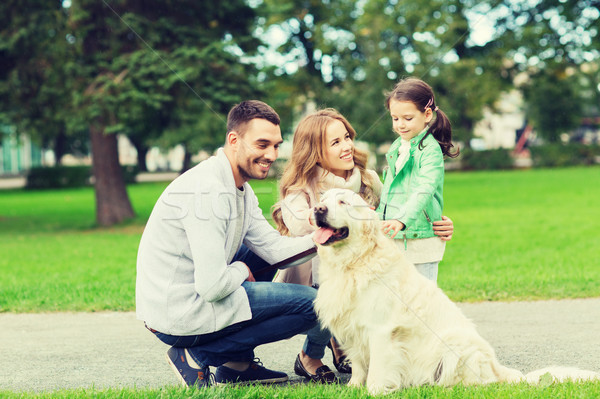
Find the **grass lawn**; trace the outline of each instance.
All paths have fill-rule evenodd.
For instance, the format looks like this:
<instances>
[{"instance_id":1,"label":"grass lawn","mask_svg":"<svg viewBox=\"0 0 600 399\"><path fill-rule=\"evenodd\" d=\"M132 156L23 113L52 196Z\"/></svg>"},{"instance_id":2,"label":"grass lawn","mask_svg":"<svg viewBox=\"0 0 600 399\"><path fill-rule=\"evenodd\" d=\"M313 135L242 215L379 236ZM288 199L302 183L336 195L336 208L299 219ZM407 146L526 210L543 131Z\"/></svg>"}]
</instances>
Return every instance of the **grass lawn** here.
<instances>
[{"instance_id":1,"label":"grass lawn","mask_svg":"<svg viewBox=\"0 0 600 399\"><path fill-rule=\"evenodd\" d=\"M447 173L445 187L445 213L455 222L455 235L447 247L445 257L440 266L439 284L454 301L509 300L588 297L600 297L600 264L597 253L600 188L600 167L495 172ZM0 192L0 312L134 310L135 257L141 233L155 201L168 183L149 183L129 186L129 193L138 216L135 220L114 228L95 228L94 197L92 188L45 191L6 190ZM266 215L277 198L276 183L272 180L252 182Z\"/></svg>"},{"instance_id":2,"label":"grass lawn","mask_svg":"<svg viewBox=\"0 0 600 399\"><path fill-rule=\"evenodd\" d=\"M79 398L110 399L114 398L131 399L199 398L206 399L228 398L253 399L276 398L296 399L317 398L352 399L372 398L365 388L352 388L342 385L333 385L327 386L312 384L300 384L286 387L276 386L221 386L205 389L188 389L176 387L167 387L160 389L120 389L98 390L91 389L67 390L48 393L31 394L13 393L0 390L0 396L5 399L30 398ZM467 387L460 385L450 388L425 386L406 389L378 397L385 398L420 399L424 398L447 399L480 398L501 399L528 399L543 398L560 399L583 398L600 398L600 382L584 382L580 383L566 382L565 383L534 386L523 383L513 385L507 384L493 384L485 386L477 386Z\"/></svg>"},{"instance_id":3,"label":"grass lawn","mask_svg":"<svg viewBox=\"0 0 600 399\"><path fill-rule=\"evenodd\" d=\"M440 266L439 283L454 301L519 300L600 296L600 267L597 253L600 187L600 168L578 168L495 172L447 173L445 187L445 212L455 223L455 236L447 246L445 258ZM155 202L167 183L148 183L129 186L129 193L138 216L135 220L113 228L94 227L94 194L91 188L67 190L41 191L7 190L0 193L0 312L134 310L135 262L138 243L146 220ZM319 397L340 398L369 398L365 389L352 389L342 386L299 385L288 387L227 387L199 391L170 387L159 389L75 390L33 394L0 391L0 397L79 398L143 398L186 397L219 398L231 397L248 398L282 397L293 398ZM600 398L600 382L555 384L539 386L497 384L480 387L420 387L404 390L387 397L416 398L545 398ZM251 182L266 215L277 197L276 183L272 180Z\"/></svg>"},{"instance_id":4,"label":"grass lawn","mask_svg":"<svg viewBox=\"0 0 600 399\"><path fill-rule=\"evenodd\" d=\"M456 234L446 248L445 260L440 264L439 284L454 301L504 300L522 300L555 298L600 297L600 262L598 255L600 208L597 201L600 196L600 167L517 171L447 174L445 186L445 213L454 220Z\"/></svg>"}]
</instances>

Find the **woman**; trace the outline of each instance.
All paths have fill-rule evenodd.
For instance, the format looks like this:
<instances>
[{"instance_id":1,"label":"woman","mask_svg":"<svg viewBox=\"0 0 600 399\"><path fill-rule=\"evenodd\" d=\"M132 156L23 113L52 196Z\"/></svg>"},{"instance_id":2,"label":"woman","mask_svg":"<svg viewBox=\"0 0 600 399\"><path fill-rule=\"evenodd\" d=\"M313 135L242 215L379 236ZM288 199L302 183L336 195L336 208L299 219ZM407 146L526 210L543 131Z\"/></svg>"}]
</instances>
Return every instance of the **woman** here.
<instances>
[{"instance_id":1,"label":"woman","mask_svg":"<svg viewBox=\"0 0 600 399\"><path fill-rule=\"evenodd\" d=\"M295 236L306 235L316 230L310 219L313 207L317 204L322 193L332 188L347 188L357 193L374 208L378 205L382 184L375 171L366 169L368 154L355 148L354 143L356 132L347 120L335 109L328 108L309 114L300 121L294 133L292 155L286 166L280 181L280 201L273 207L272 215L280 233ZM329 340L329 331L323 331L323 336L318 339L307 339L296 361L294 369L297 374L318 382L333 382L332 371L321 362L326 346L331 348L335 365L339 372L350 373L352 369L334 339ZM299 266L280 271L275 278L276 282L294 283L318 287L318 256ZM437 234L447 240L451 238L453 227L452 221L446 218L436 224Z\"/></svg>"}]
</instances>

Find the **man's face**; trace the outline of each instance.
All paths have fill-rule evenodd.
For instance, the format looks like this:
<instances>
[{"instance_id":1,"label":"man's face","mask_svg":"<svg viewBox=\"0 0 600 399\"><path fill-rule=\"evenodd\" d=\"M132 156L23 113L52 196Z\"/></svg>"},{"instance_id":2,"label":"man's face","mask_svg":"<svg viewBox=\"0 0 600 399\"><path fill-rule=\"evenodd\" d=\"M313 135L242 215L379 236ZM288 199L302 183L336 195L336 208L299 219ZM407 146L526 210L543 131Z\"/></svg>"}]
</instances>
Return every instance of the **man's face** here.
<instances>
[{"instance_id":1,"label":"man's face","mask_svg":"<svg viewBox=\"0 0 600 399\"><path fill-rule=\"evenodd\" d=\"M265 179L272 164L278 158L278 150L282 140L280 127L264 119L253 119L247 124L245 133L237 135L236 146L236 156L237 172L234 167L234 175L236 179L236 185L239 187L245 182L251 179Z\"/></svg>"}]
</instances>

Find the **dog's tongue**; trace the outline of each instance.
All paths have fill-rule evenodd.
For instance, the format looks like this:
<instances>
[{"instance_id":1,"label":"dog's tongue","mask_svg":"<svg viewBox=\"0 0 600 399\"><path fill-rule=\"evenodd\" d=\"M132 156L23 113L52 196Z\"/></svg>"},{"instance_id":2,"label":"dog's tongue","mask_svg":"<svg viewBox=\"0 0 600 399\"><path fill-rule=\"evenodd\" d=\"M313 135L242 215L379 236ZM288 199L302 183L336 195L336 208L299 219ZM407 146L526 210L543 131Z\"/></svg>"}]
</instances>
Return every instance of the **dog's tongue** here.
<instances>
[{"instance_id":1,"label":"dog's tongue","mask_svg":"<svg viewBox=\"0 0 600 399\"><path fill-rule=\"evenodd\" d=\"M321 227L315 232L314 239L317 244L323 244L334 234L334 230L330 228Z\"/></svg>"}]
</instances>

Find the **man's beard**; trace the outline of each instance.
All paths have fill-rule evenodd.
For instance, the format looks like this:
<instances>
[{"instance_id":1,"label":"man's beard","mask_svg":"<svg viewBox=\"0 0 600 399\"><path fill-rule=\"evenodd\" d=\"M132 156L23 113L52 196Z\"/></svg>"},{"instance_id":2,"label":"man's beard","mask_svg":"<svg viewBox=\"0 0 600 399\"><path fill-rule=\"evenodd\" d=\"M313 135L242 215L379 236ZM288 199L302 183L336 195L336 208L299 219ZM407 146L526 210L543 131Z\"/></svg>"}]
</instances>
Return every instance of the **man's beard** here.
<instances>
[{"instance_id":1,"label":"man's beard","mask_svg":"<svg viewBox=\"0 0 600 399\"><path fill-rule=\"evenodd\" d=\"M254 161L250 161L249 167L248 168L241 165L238 165L238 170L241 177L246 181L253 179L261 180L267 177L268 173L268 172L263 175L262 172L260 174L255 174L251 173L251 169L254 165L255 163L257 167L259 167L257 162L262 160L258 160ZM262 161L262 162L271 164L272 166L272 162Z\"/></svg>"}]
</instances>

